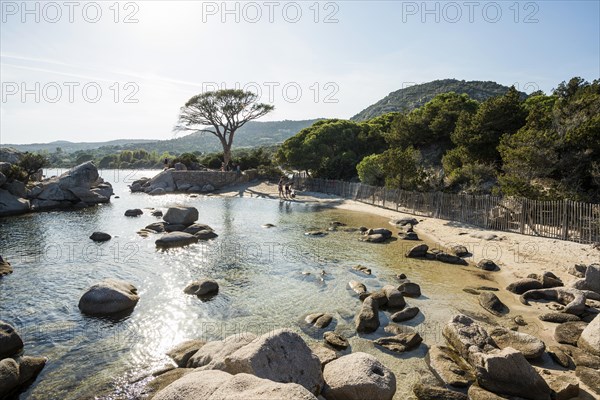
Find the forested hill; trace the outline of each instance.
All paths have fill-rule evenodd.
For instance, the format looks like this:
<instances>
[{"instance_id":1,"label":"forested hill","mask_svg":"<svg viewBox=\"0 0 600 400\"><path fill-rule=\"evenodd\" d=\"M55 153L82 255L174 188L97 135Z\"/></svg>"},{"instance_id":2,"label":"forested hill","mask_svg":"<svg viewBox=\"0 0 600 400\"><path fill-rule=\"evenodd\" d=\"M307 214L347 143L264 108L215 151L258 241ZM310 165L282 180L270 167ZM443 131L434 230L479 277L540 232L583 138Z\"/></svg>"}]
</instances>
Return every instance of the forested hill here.
<instances>
[{"instance_id":1,"label":"forested hill","mask_svg":"<svg viewBox=\"0 0 600 400\"><path fill-rule=\"evenodd\" d=\"M222 147L217 138L208 133L204 134L196 133L189 134L181 133L175 136L170 132L165 135L165 140L122 139L104 142L80 142L58 141L47 143L41 143L21 145L11 144L2 144L2 147L12 147L20 151L39 152L54 152L58 147L63 152L68 153L86 151L94 151L101 148L100 154L125 150L132 150L143 149L149 152L155 151L159 153L168 152L175 154L193 151L210 152L221 151ZM294 121L289 120L279 121L250 121L236 132L235 141L235 147L253 147L280 143L293 136L301 130L313 124L318 119Z\"/></svg>"},{"instance_id":2,"label":"forested hill","mask_svg":"<svg viewBox=\"0 0 600 400\"><path fill-rule=\"evenodd\" d=\"M410 111L420 107L434 98L438 94L453 92L460 94L466 93L472 99L482 102L492 97L503 95L508 91L509 87L490 81L468 81L452 79L444 79L411 86L393 92L384 98L355 115L351 120L358 121L363 121L391 112L399 112ZM522 93L523 97L526 97L526 93Z\"/></svg>"}]
</instances>

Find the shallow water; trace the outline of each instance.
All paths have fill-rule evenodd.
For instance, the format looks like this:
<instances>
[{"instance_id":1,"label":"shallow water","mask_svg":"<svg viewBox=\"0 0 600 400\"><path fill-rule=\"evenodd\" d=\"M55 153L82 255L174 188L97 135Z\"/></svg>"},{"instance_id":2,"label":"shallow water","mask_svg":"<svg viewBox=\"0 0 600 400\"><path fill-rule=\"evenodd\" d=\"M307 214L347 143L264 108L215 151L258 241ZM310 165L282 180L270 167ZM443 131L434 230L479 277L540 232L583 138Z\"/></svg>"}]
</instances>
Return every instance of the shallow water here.
<instances>
[{"instance_id":1,"label":"shallow water","mask_svg":"<svg viewBox=\"0 0 600 400\"><path fill-rule=\"evenodd\" d=\"M36 381L20 398L27 399L135 398L142 385L134 382L170 362L164 353L177 343L190 338L218 339L243 331L262 333L281 327L289 327L303 333L308 341L320 340L323 334L306 329L302 318L310 312L330 312L335 318L332 328L351 338L352 349L373 353L396 372L398 380L397 400L410 398L410 388L416 378L429 375L424 359L425 346L400 356L374 348L369 340L382 335L383 327L373 335L355 336L352 320L361 303L347 287L348 280L359 279L371 290L396 281L395 275L402 272L421 285L423 296L418 299L407 299L408 304L420 307L422 314L406 324L416 326L427 344L442 342L441 327L457 309L480 311L476 298L461 291L466 285L495 284L478 278L474 268L450 266L435 262L406 259L402 253L416 243L398 241L383 245L358 242L358 234L340 230L321 237L304 236L306 230L327 229L331 221L341 221L349 226L388 227L387 219L372 215L333 209L312 203L288 202L253 197L231 198L179 195L152 196L130 193L126 185L140 176L150 176L156 172L102 171L103 177L112 183L118 199L94 208L69 212L50 212L0 219L0 254L14 266L14 273L0 280L0 319L15 325L25 342L25 354L47 356L49 362ZM143 238L135 232L159 218L151 217L149 208L165 209L176 204L195 206L200 212L199 222L210 224L220 236L216 240L167 251L157 251L153 242L159 235ZM84 317L77 308L79 297L88 286L105 278L118 278L134 283L142 298L132 313L118 320ZM184 294L183 289L189 282L204 276L214 278L220 283L220 293L208 302ZM104 231L114 236L111 241L97 245L88 238L93 231ZM124 217L124 210L143 207L145 214L137 218ZM351 270L358 263L373 269L373 275L367 276ZM390 314L381 312L382 327ZM269 230L260 226L266 223L277 225Z\"/></svg>"}]
</instances>

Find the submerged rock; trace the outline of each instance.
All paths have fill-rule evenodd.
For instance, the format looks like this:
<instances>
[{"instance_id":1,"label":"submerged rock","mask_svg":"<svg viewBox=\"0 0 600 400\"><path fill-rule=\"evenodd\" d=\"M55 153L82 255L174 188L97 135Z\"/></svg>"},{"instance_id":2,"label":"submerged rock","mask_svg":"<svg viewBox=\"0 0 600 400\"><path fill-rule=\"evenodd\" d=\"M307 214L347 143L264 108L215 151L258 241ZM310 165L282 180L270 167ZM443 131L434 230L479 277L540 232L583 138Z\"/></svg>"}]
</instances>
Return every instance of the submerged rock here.
<instances>
[{"instance_id":1,"label":"submerged rock","mask_svg":"<svg viewBox=\"0 0 600 400\"><path fill-rule=\"evenodd\" d=\"M79 303L79 308L83 313L93 315L104 315L122 312L134 308L139 300L137 293L137 289L132 285L125 281L114 279L107 279L90 287L81 297Z\"/></svg>"},{"instance_id":2,"label":"submerged rock","mask_svg":"<svg viewBox=\"0 0 600 400\"><path fill-rule=\"evenodd\" d=\"M305 322L319 329L323 329L327 327L332 322L333 318L332 314L322 313L316 313L314 314L310 314L305 318Z\"/></svg>"},{"instance_id":3,"label":"submerged rock","mask_svg":"<svg viewBox=\"0 0 600 400\"><path fill-rule=\"evenodd\" d=\"M155 241L156 246L165 248L174 247L179 247L184 246L198 242L199 239L194 235L188 233L180 232L172 232L165 234L159 239Z\"/></svg>"},{"instance_id":4,"label":"submerged rock","mask_svg":"<svg viewBox=\"0 0 600 400\"><path fill-rule=\"evenodd\" d=\"M203 280L198 280L191 283L184 289L184 293L189 294L195 295L199 297L216 295L219 291L219 287L218 283L214 280L210 279L201 279Z\"/></svg>"},{"instance_id":5,"label":"submerged rock","mask_svg":"<svg viewBox=\"0 0 600 400\"><path fill-rule=\"evenodd\" d=\"M367 399L388 400L392 400L396 390L396 378L392 371L387 368L373 356L362 352L357 352L339 358L327 364L323 371L323 376L326 384L323 390L322 395L328 400L363 400Z\"/></svg>"},{"instance_id":6,"label":"submerged rock","mask_svg":"<svg viewBox=\"0 0 600 400\"><path fill-rule=\"evenodd\" d=\"M340 335L334 332L325 332L324 337L325 342L333 347L341 350L346 349L349 345L349 343L347 339Z\"/></svg>"},{"instance_id":7,"label":"submerged rock","mask_svg":"<svg viewBox=\"0 0 600 400\"><path fill-rule=\"evenodd\" d=\"M102 242L110 240L112 238L110 234L102 232L93 232L91 236L89 238L94 241L98 242Z\"/></svg>"}]
</instances>

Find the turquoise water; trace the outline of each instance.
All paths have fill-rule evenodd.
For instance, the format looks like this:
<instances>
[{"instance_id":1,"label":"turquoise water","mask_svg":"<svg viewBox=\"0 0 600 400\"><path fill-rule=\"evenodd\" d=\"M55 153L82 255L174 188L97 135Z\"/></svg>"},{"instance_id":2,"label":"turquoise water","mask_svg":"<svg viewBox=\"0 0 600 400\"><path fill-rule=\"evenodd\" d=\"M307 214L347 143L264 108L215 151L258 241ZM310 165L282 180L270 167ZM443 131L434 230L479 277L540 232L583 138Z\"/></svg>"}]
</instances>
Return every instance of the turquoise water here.
<instances>
[{"instance_id":1,"label":"turquoise water","mask_svg":"<svg viewBox=\"0 0 600 400\"><path fill-rule=\"evenodd\" d=\"M177 343L190 338L218 339L242 331L263 333L276 328L289 327L301 331L309 341L322 335L306 329L302 321L306 313L329 312L336 318L331 327L349 336L354 336L352 319L361 304L347 287L348 280L359 279L371 290L396 281L394 275L403 272L421 285L424 296L419 299L408 299L409 304L421 307L424 315L414 320L428 343L441 341L440 327L456 309L452 304L477 310L476 298L465 294L461 289L468 284L476 284L478 278L467 268L406 259L402 256L409 243L399 241L384 245L358 242L358 233L336 231L319 238L305 236L304 231L327 228L332 221L340 221L350 226L389 227L386 218L328 208L312 203L290 202L252 197L229 198L181 195L151 196L129 192L126 185L141 176L150 176L156 172L103 171L102 176L112 183L118 199L94 208L69 212L48 212L0 219L0 254L12 263L15 272L0 281L0 318L14 325L25 340L25 354L48 356L49 362L36 381L20 398L29 399L135 398L142 385L136 382L169 362L164 353ZM158 219L150 215L150 208L163 209L178 204L197 207L200 214L199 222L210 224L220 236L215 240L168 251L156 250L154 243L159 235L143 238L135 232ZM132 314L117 321L83 316L77 308L79 297L89 285L106 278L119 278L130 282L138 288L141 299ZM209 302L184 294L183 289L189 282L204 276L217 279L221 292ZM400 376L427 371L420 350L409 357L382 356ZM93 231L105 231L113 236L112 241L96 244L88 238ZM355 349L378 353L368 342L355 336L351 341ZM372 268L373 276L363 276L350 269L356 263ZM132 219L123 215L128 208L143 208L144 215ZM399 388L397 399L408 394L406 385ZM269 230L260 226L267 223L277 226ZM381 331L366 338L381 336Z\"/></svg>"}]
</instances>

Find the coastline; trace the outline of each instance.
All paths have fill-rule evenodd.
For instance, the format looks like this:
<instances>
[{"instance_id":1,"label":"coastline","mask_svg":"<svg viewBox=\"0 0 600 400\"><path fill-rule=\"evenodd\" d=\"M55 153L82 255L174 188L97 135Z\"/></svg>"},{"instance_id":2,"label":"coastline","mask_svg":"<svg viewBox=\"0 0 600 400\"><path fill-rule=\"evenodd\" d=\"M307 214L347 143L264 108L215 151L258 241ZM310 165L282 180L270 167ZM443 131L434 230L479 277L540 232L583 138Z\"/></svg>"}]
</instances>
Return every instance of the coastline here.
<instances>
[{"instance_id":1,"label":"coastline","mask_svg":"<svg viewBox=\"0 0 600 400\"><path fill-rule=\"evenodd\" d=\"M472 255L464 258L472 265L485 258L491 259L501 268L493 274L502 288L515 279L526 278L528 274L550 271L557 275L567 285L578 278L568 273L568 268L576 264L591 264L600 260L600 250L595 249L589 244L583 244L555 239L489 230L461 223L434 218L415 216L336 196L313 192L297 192L296 198L292 201L306 203L316 203L334 208L371 214L391 219L406 217L415 217L420 223L414 227L415 232L421 237L444 248L457 244L465 245ZM278 199L277 184L264 182L239 184L227 187L212 194L225 197L236 197L245 196ZM471 234L488 234L497 235L493 240L487 240L471 236Z\"/></svg>"}]
</instances>

